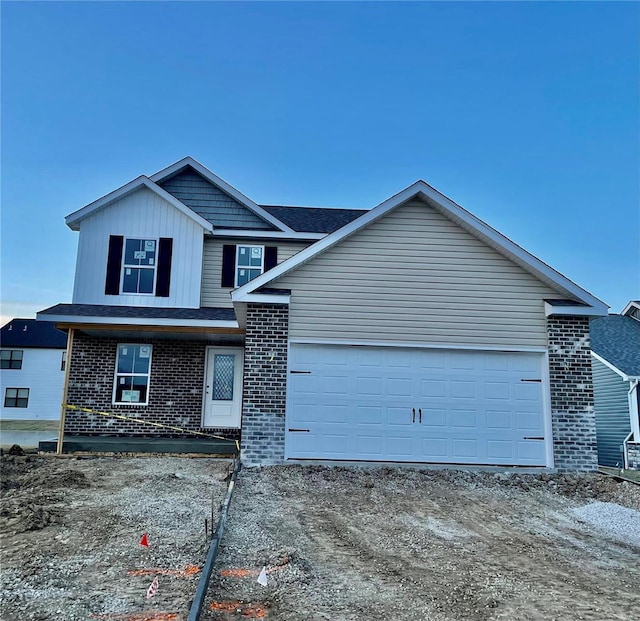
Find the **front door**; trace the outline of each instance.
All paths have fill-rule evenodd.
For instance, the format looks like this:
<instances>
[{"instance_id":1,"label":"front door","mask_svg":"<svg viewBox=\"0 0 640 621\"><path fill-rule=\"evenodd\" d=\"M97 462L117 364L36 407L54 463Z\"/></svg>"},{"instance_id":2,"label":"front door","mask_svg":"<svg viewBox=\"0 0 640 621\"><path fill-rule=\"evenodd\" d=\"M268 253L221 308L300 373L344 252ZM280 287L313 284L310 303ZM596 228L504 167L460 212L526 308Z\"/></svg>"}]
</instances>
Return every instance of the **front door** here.
<instances>
[{"instance_id":1,"label":"front door","mask_svg":"<svg viewBox=\"0 0 640 621\"><path fill-rule=\"evenodd\" d=\"M240 428L241 424L243 349L239 348L217 347L207 347L204 405L203 427L212 428Z\"/></svg>"}]
</instances>

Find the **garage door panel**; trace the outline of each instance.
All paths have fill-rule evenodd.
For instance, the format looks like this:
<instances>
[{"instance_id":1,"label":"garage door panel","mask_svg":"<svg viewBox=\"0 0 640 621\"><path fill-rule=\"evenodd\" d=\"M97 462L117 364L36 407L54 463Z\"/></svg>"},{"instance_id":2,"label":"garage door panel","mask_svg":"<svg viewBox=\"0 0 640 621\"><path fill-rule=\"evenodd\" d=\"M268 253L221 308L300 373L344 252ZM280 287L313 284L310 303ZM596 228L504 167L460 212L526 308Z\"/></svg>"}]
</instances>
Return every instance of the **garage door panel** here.
<instances>
[{"instance_id":1,"label":"garage door panel","mask_svg":"<svg viewBox=\"0 0 640 621\"><path fill-rule=\"evenodd\" d=\"M358 425L373 425L381 427L384 423L384 412L382 406L356 406L356 421Z\"/></svg>"},{"instance_id":2,"label":"garage door panel","mask_svg":"<svg viewBox=\"0 0 640 621\"><path fill-rule=\"evenodd\" d=\"M547 442L524 440L525 437L543 437L544 427L541 373L542 355L536 354L450 350L407 349L391 347L363 347L291 345L291 368L305 373L291 375L288 390L287 427L309 428L309 434L287 433L286 457L348 459L513 465L545 465Z\"/></svg>"}]
</instances>

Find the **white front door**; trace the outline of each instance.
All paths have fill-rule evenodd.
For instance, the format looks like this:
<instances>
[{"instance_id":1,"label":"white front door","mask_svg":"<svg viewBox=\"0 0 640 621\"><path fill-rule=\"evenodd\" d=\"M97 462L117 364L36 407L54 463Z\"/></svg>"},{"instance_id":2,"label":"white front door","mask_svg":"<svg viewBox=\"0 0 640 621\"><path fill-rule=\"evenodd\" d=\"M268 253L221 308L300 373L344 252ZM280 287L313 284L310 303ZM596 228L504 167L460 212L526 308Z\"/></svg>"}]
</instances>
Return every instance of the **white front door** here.
<instances>
[{"instance_id":1,"label":"white front door","mask_svg":"<svg viewBox=\"0 0 640 621\"><path fill-rule=\"evenodd\" d=\"M241 428L243 348L215 347L207 347L204 404L203 427L214 428Z\"/></svg>"}]
</instances>

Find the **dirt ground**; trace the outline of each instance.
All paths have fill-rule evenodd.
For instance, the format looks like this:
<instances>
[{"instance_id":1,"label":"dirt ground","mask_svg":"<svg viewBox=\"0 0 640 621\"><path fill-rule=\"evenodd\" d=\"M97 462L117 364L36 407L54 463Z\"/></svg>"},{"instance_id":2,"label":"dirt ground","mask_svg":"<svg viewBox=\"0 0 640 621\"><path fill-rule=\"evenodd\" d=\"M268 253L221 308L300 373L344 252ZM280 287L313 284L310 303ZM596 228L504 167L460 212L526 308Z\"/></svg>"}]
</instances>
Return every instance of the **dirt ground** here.
<instances>
[{"instance_id":1,"label":"dirt ground","mask_svg":"<svg viewBox=\"0 0 640 621\"><path fill-rule=\"evenodd\" d=\"M640 532L626 533L579 520L577 513L597 501L640 518L640 487L597 475L528 475L400 468L339 468L285 466L241 471L201 619L205 621L235 621L254 619L297 621L392 619L412 621L569 620L636 620L640 603ZM230 462L203 458L144 457L57 458L33 456L2 456L0 619L9 621L98 619L106 621L185 621L207 549L203 523L223 501ZM146 591L156 575L159 580L158 594L147 600ZM256 580L265 565L268 585L262 587ZM143 532L148 533L149 549L139 544Z\"/></svg>"},{"instance_id":2,"label":"dirt ground","mask_svg":"<svg viewBox=\"0 0 640 621\"><path fill-rule=\"evenodd\" d=\"M0 619L7 621L51 620L68 621L91 619L134 621L186 619L208 545L205 530L205 518L211 523L212 505L216 515L225 493L229 461L203 458L149 457L88 457L82 458L3 455L0 460L2 501L0 512L1 571L0 576ZM147 589L157 575L159 583L157 594L147 600ZM143 533L147 533L148 548L139 544Z\"/></svg>"},{"instance_id":3,"label":"dirt ground","mask_svg":"<svg viewBox=\"0 0 640 621\"><path fill-rule=\"evenodd\" d=\"M617 482L602 475L523 475L381 468L356 469L288 466L242 471L230 511L228 526L209 590L204 619L214 621L250 618L295 621L390 619L418 621L559 620L634 620L640 618L640 532L630 533L637 545L626 542L624 536L579 520L574 513L592 502L617 503L637 511L640 507L640 486ZM264 565L267 569L267 587L260 586L255 577ZM626 512L637 520L640 516L634 511Z\"/></svg>"}]
</instances>

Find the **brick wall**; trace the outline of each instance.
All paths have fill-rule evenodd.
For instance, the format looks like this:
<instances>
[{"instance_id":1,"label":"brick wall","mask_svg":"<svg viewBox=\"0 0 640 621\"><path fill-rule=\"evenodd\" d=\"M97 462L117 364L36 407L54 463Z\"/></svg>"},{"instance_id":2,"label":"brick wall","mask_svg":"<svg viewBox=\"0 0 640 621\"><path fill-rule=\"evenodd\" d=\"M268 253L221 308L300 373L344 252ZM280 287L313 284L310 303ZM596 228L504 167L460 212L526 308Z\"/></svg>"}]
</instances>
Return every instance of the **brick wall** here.
<instances>
[{"instance_id":1,"label":"brick wall","mask_svg":"<svg viewBox=\"0 0 640 621\"><path fill-rule=\"evenodd\" d=\"M201 422L206 345L202 342L173 341L146 339L135 342L153 346L148 405L113 405L112 400L117 349L117 344L130 341L91 337L76 331L74 336L70 369L67 403L78 406L194 430L201 430ZM117 436L194 437L198 436L104 416L67 410L65 420L65 434L93 435L106 434ZM235 439L239 437L239 431L218 430L221 435ZM206 430L213 433L217 430Z\"/></svg>"},{"instance_id":2,"label":"brick wall","mask_svg":"<svg viewBox=\"0 0 640 621\"><path fill-rule=\"evenodd\" d=\"M286 388L287 372L288 306L264 304L249 304L247 310L247 319L245 344L241 460L248 465L265 465L283 462L284 457Z\"/></svg>"},{"instance_id":3,"label":"brick wall","mask_svg":"<svg viewBox=\"0 0 640 621\"><path fill-rule=\"evenodd\" d=\"M589 319L584 317L548 317L547 324L554 456L555 466L559 471L592 471L597 469L597 452L595 418L589 335Z\"/></svg>"},{"instance_id":4,"label":"brick wall","mask_svg":"<svg viewBox=\"0 0 640 621\"><path fill-rule=\"evenodd\" d=\"M631 469L640 470L640 443L627 442L627 449L628 467Z\"/></svg>"}]
</instances>

